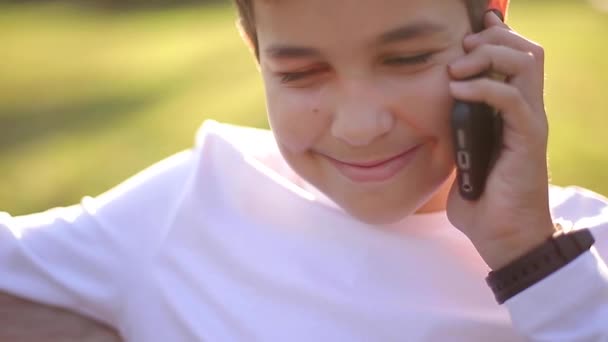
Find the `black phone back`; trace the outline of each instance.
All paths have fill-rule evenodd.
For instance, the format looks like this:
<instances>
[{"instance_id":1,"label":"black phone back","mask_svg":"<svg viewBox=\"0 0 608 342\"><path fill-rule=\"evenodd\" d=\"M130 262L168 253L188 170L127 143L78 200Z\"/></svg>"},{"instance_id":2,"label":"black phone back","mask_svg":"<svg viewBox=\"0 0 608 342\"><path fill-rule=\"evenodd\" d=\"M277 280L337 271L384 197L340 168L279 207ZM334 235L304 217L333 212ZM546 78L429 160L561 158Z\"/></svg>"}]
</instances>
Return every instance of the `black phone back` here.
<instances>
[{"instance_id":1,"label":"black phone back","mask_svg":"<svg viewBox=\"0 0 608 342\"><path fill-rule=\"evenodd\" d=\"M498 156L502 141L502 118L499 113L491 107L482 103L470 103L459 101L455 101L452 114L452 124L455 158L458 172L457 179L460 193L463 198L470 200L476 200L481 196L484 190L486 181L492 166Z\"/></svg>"}]
</instances>

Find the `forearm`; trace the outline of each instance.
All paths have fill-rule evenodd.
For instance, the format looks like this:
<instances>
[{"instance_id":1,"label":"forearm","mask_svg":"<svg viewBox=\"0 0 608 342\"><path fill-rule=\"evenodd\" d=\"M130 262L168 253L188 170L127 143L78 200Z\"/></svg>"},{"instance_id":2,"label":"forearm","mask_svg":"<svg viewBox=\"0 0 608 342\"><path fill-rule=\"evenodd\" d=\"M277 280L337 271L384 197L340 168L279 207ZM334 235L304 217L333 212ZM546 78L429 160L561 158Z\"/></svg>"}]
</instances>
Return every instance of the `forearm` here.
<instances>
[{"instance_id":1,"label":"forearm","mask_svg":"<svg viewBox=\"0 0 608 342\"><path fill-rule=\"evenodd\" d=\"M526 228L514 229L514 233L506 234L500 239L475 244L480 255L492 270L497 270L524 255L543 243L557 231L557 227L550 222L545 220L547 222L539 223L532 223Z\"/></svg>"}]
</instances>

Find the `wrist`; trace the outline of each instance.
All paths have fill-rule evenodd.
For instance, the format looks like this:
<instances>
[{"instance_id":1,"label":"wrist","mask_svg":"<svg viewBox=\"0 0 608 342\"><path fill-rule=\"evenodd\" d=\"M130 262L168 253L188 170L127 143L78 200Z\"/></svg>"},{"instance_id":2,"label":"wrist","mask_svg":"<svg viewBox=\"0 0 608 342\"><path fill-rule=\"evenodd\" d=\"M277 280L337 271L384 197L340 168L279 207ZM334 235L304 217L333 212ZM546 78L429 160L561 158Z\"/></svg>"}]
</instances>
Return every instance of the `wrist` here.
<instances>
[{"instance_id":1,"label":"wrist","mask_svg":"<svg viewBox=\"0 0 608 342\"><path fill-rule=\"evenodd\" d=\"M496 300L500 305L510 298L539 282L569 263L591 248L595 240L589 229L579 229L567 232L560 230L543 243L507 265L497 270L491 271L486 278L486 281L494 293Z\"/></svg>"},{"instance_id":2,"label":"wrist","mask_svg":"<svg viewBox=\"0 0 608 342\"><path fill-rule=\"evenodd\" d=\"M474 244L479 253L491 270L496 270L501 268L527 253L543 243L557 231L559 227L551 223L533 227L526 227L518 231L501 238Z\"/></svg>"}]
</instances>

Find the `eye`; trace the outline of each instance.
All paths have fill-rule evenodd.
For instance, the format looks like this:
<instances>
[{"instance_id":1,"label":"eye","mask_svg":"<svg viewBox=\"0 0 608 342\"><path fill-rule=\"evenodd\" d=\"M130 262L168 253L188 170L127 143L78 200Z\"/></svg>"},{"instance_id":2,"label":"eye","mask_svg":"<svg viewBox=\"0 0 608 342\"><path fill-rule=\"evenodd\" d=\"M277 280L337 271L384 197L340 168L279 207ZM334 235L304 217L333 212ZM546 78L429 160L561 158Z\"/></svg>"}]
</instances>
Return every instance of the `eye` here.
<instances>
[{"instance_id":1,"label":"eye","mask_svg":"<svg viewBox=\"0 0 608 342\"><path fill-rule=\"evenodd\" d=\"M295 72L291 72L277 73L280 78L282 83L287 83L299 80L313 74L314 73L313 69L308 71Z\"/></svg>"},{"instance_id":2,"label":"eye","mask_svg":"<svg viewBox=\"0 0 608 342\"><path fill-rule=\"evenodd\" d=\"M289 72L281 72L277 73L277 74L281 81L281 83L288 83L297 81L319 73L321 73L326 69L318 68L313 68L315 69L303 70L305 71Z\"/></svg>"},{"instance_id":3,"label":"eye","mask_svg":"<svg viewBox=\"0 0 608 342\"><path fill-rule=\"evenodd\" d=\"M434 53L426 53L421 55L411 56L401 56L388 58L383 61L384 64L389 65L397 66L404 65L414 65L423 64L429 61L433 54Z\"/></svg>"}]
</instances>

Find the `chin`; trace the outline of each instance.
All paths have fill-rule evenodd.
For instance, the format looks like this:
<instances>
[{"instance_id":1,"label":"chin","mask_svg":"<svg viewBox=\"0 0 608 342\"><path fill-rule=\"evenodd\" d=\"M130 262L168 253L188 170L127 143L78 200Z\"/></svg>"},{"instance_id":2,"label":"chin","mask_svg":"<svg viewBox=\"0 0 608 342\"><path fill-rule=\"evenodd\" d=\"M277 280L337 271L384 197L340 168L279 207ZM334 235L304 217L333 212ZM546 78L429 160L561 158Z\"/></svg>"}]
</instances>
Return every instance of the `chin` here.
<instances>
[{"instance_id":1,"label":"chin","mask_svg":"<svg viewBox=\"0 0 608 342\"><path fill-rule=\"evenodd\" d=\"M396 223L411 215L418 212L423 213L432 212L445 209L445 206L432 205L432 200L436 197L442 198L441 193L448 190L451 183L451 177L448 177L446 182L442 177L443 182L436 182L439 184L429 187L433 191L424 191L420 188L411 188L407 191L393 192L389 192L390 196L373 196L367 197L361 193L360 196L351 194L347 195L342 194L334 201L339 205L350 215L356 219L367 224L374 225L388 225ZM352 197L358 197L360 201L352 201Z\"/></svg>"},{"instance_id":2,"label":"chin","mask_svg":"<svg viewBox=\"0 0 608 342\"><path fill-rule=\"evenodd\" d=\"M346 206L342 206L343 209L354 218L364 223L371 225L389 225L400 221L406 217L412 214L416 211L415 207L406 207L402 206L398 208L392 208L388 206L379 207L375 206L364 208L355 208Z\"/></svg>"},{"instance_id":3,"label":"chin","mask_svg":"<svg viewBox=\"0 0 608 342\"><path fill-rule=\"evenodd\" d=\"M351 214L354 217L359 221L369 225L377 226L382 225L388 225L396 223L404 218L409 215L400 215L397 217L393 215L388 216L381 216L376 213L370 216L364 215L358 216Z\"/></svg>"}]
</instances>

